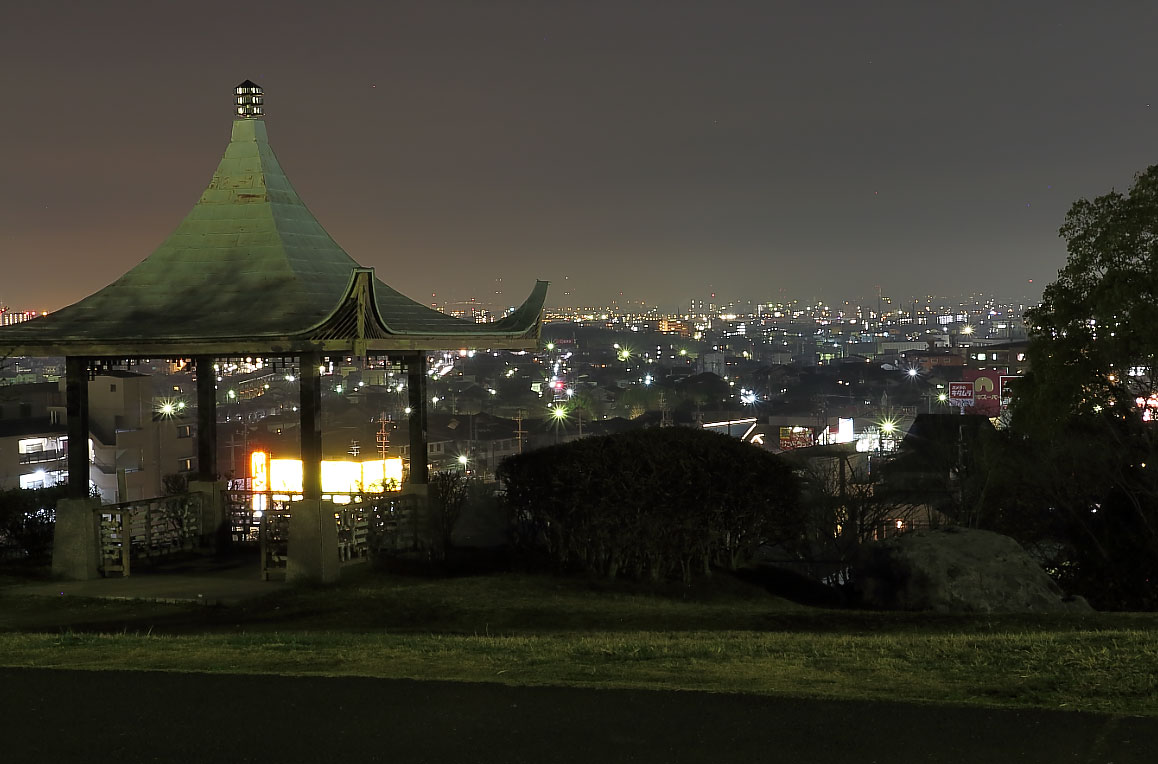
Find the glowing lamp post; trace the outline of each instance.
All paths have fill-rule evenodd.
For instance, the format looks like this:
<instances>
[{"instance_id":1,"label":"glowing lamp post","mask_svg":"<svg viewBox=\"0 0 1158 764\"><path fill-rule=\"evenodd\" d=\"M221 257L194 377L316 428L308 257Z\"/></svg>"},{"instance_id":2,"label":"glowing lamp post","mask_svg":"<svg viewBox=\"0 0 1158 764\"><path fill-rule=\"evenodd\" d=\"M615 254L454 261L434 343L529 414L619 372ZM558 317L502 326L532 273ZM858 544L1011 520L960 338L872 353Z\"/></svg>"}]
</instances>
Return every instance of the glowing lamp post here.
<instances>
[{"instance_id":1,"label":"glowing lamp post","mask_svg":"<svg viewBox=\"0 0 1158 764\"><path fill-rule=\"evenodd\" d=\"M878 433L878 452L883 453L883 440L886 435L891 439L896 431L897 425L895 421L887 418L880 423Z\"/></svg>"},{"instance_id":2,"label":"glowing lamp post","mask_svg":"<svg viewBox=\"0 0 1158 764\"><path fill-rule=\"evenodd\" d=\"M561 423L567 416L567 409L562 406L557 406L552 409L552 417L554 422L555 432L555 444L558 444L559 440L559 428Z\"/></svg>"}]
</instances>

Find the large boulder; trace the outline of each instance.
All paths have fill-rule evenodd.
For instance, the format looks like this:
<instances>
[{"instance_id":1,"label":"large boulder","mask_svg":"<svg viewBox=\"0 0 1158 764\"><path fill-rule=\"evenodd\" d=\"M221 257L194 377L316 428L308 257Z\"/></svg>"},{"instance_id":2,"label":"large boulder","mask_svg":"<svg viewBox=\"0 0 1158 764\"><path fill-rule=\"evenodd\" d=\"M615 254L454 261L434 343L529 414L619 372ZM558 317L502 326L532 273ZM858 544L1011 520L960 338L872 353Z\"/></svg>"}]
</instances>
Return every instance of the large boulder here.
<instances>
[{"instance_id":1,"label":"large boulder","mask_svg":"<svg viewBox=\"0 0 1158 764\"><path fill-rule=\"evenodd\" d=\"M1081 597L1066 597L1060 588L1012 538L992 532L954 527L917 531L865 545L854 567L853 574L854 588L862 605L873 608L963 613L1083 612L1092 609Z\"/></svg>"}]
</instances>

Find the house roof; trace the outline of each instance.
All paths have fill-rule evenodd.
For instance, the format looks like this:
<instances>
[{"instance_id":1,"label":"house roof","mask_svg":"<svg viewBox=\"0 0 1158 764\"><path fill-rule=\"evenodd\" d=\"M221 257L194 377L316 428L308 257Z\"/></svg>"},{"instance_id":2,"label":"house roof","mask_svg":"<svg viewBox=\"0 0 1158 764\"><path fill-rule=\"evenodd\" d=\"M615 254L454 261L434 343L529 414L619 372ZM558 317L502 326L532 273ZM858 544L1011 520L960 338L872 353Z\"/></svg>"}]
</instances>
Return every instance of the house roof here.
<instances>
[{"instance_id":1,"label":"house roof","mask_svg":"<svg viewBox=\"0 0 1158 764\"><path fill-rule=\"evenodd\" d=\"M477 347L531 349L537 344L547 283L539 280L524 305L496 323L480 324L456 319L411 300L378 279L340 248L306 207L290 183L269 144L264 121L240 118L234 122L230 143L206 190L180 225L151 255L111 284L76 303L48 315L0 329L0 355L180 356L238 353L291 353L311 350L349 352Z\"/></svg>"}]
</instances>

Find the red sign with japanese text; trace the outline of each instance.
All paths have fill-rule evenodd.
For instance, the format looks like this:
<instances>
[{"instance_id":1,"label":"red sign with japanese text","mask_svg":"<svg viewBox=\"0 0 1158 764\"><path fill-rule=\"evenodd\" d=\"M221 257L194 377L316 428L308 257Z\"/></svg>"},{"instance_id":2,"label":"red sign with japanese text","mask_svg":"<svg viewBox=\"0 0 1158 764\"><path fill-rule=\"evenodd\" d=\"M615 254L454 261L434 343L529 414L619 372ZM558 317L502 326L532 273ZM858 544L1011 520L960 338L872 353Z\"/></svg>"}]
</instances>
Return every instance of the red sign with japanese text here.
<instances>
[{"instance_id":1,"label":"red sign with japanese text","mask_svg":"<svg viewBox=\"0 0 1158 764\"><path fill-rule=\"evenodd\" d=\"M972 413L979 414L990 417L997 417L1001 411L1000 382L1001 375L1008 370L1004 368L995 368L984 370L965 370L962 375L963 381L972 382L974 387L973 394Z\"/></svg>"}]
</instances>

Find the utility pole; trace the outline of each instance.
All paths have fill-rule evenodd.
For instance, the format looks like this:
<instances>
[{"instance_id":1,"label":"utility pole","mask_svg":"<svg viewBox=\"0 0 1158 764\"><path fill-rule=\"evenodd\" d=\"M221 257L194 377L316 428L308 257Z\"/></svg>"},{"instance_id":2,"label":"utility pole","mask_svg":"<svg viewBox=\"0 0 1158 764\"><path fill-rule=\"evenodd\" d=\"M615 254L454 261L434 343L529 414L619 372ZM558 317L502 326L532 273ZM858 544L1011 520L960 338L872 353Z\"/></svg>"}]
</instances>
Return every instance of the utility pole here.
<instances>
[{"instance_id":1,"label":"utility pole","mask_svg":"<svg viewBox=\"0 0 1158 764\"><path fill-rule=\"evenodd\" d=\"M386 425L388 421L385 412L381 412L379 419L380 427L376 435L376 438L379 454L383 462L386 460L389 448L389 434Z\"/></svg>"},{"instance_id":2,"label":"utility pole","mask_svg":"<svg viewBox=\"0 0 1158 764\"><path fill-rule=\"evenodd\" d=\"M518 443L518 453L523 454L523 444L525 433L523 426L523 410L519 409L516 416Z\"/></svg>"}]
</instances>

